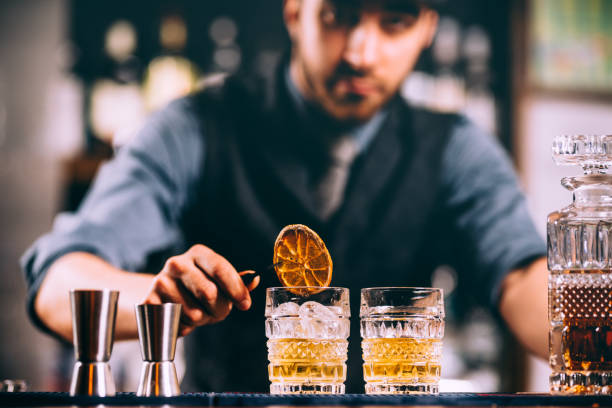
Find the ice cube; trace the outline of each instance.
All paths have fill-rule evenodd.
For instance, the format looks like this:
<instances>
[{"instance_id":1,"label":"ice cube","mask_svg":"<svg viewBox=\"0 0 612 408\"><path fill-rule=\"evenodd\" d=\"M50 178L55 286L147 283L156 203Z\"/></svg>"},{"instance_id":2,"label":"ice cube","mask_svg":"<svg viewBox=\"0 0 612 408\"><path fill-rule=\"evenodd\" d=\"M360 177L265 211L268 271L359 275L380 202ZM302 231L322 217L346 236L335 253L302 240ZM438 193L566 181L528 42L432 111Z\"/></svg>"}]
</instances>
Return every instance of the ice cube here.
<instances>
[{"instance_id":1,"label":"ice cube","mask_svg":"<svg viewBox=\"0 0 612 408\"><path fill-rule=\"evenodd\" d=\"M273 315L276 316L296 316L299 314L299 310L300 308L298 304L294 302L287 302L281 304L274 309Z\"/></svg>"},{"instance_id":2,"label":"ice cube","mask_svg":"<svg viewBox=\"0 0 612 408\"><path fill-rule=\"evenodd\" d=\"M327 307L316 302L308 301L301 305L299 309L299 314L301 322L302 328L308 338L334 338L339 336L341 329L341 320L339 316Z\"/></svg>"},{"instance_id":3,"label":"ice cube","mask_svg":"<svg viewBox=\"0 0 612 408\"><path fill-rule=\"evenodd\" d=\"M287 302L279 305L275 308L266 320L266 335L270 338L293 338L300 334L301 328L301 321L298 315L299 313L299 304L292 302Z\"/></svg>"},{"instance_id":4,"label":"ice cube","mask_svg":"<svg viewBox=\"0 0 612 408\"><path fill-rule=\"evenodd\" d=\"M300 337L299 333L301 330L301 323L299 318L293 317L282 317L278 319L279 331L279 338L289 338Z\"/></svg>"},{"instance_id":5,"label":"ice cube","mask_svg":"<svg viewBox=\"0 0 612 408\"><path fill-rule=\"evenodd\" d=\"M317 302L312 301L308 301L299 306L299 315L302 319L307 318L323 320L334 320L338 318L337 314L329 308Z\"/></svg>"},{"instance_id":6,"label":"ice cube","mask_svg":"<svg viewBox=\"0 0 612 408\"><path fill-rule=\"evenodd\" d=\"M338 316L343 316L344 314L344 310L342 306L327 306L328 309Z\"/></svg>"}]
</instances>

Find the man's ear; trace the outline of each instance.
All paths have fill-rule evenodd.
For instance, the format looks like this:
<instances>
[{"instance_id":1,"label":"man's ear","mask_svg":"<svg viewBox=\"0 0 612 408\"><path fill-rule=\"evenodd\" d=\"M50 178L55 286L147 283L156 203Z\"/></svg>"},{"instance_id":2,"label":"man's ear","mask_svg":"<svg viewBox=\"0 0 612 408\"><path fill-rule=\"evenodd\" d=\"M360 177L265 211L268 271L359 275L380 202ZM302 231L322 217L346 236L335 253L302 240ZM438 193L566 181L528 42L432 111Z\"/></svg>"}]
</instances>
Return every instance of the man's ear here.
<instances>
[{"instance_id":1,"label":"man's ear","mask_svg":"<svg viewBox=\"0 0 612 408\"><path fill-rule=\"evenodd\" d=\"M300 12L301 0L283 0L283 15L285 24L290 37L294 41L298 29L300 17Z\"/></svg>"},{"instance_id":2,"label":"man's ear","mask_svg":"<svg viewBox=\"0 0 612 408\"><path fill-rule=\"evenodd\" d=\"M424 20L424 48L428 48L432 43L436 34L439 17L438 13L434 10L426 9L422 17Z\"/></svg>"}]
</instances>

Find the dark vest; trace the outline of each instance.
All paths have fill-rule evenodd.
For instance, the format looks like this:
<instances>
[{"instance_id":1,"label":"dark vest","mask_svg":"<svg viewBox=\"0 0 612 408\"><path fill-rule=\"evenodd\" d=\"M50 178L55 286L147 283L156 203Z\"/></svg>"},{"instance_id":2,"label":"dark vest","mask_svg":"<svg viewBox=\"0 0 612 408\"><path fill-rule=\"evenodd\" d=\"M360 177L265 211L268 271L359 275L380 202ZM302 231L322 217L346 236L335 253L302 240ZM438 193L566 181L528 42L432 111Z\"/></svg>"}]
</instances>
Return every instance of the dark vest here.
<instances>
[{"instance_id":1,"label":"dark vest","mask_svg":"<svg viewBox=\"0 0 612 408\"><path fill-rule=\"evenodd\" d=\"M305 224L317 231L328 247L334 263L332 285L350 288L352 317L346 392L363 392L359 327L359 297L361 288L373 286L430 286L431 271L437 263L434 234L440 192L439 163L456 116L431 113L410 108L398 97L389 103L389 115L369 147L354 163L346 190L344 203L330 220L324 221L317 216L310 199L309 180L322 154L315 137L303 133L280 74L273 79L254 81L231 77L222 85L193 96L206 140L206 157L199 188L184 217L184 230L187 243L203 243L228 259L238 270L255 269L262 277L261 285L252 293L253 307L247 312L233 311L225 321L198 329L185 339L187 371L182 390L264 392L269 391L264 315L265 287L280 286L276 274L268 268L272 264L273 245L278 232L287 224Z\"/></svg>"}]
</instances>

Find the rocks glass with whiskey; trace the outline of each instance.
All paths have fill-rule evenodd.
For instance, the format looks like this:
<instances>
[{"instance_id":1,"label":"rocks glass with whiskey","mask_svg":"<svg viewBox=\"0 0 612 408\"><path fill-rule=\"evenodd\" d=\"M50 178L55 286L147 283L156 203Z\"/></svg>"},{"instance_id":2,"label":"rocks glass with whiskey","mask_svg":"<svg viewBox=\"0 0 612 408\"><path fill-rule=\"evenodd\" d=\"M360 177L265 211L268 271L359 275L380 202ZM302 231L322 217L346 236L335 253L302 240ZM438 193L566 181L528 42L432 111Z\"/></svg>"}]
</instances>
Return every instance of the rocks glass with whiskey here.
<instances>
[{"instance_id":1,"label":"rocks glass with whiskey","mask_svg":"<svg viewBox=\"0 0 612 408\"><path fill-rule=\"evenodd\" d=\"M441 289L433 288L403 287L362 288L360 312L364 379L366 383L365 390L367 394L437 394L441 368L442 339L444 332L444 317L443 294Z\"/></svg>"},{"instance_id":2,"label":"rocks glass with whiskey","mask_svg":"<svg viewBox=\"0 0 612 408\"><path fill-rule=\"evenodd\" d=\"M612 136L589 136L578 135L557 137L553 143L553 158L558 165L577 165L583 168L584 175L562 179L562 185L573 192L573 201L569 206L548 215L547 234L549 279L548 288L550 330L549 335L549 359L552 372L550 379L550 389L552 393L573 394L612 394L612 175L607 174L608 167L612 162Z\"/></svg>"},{"instance_id":3,"label":"rocks glass with whiskey","mask_svg":"<svg viewBox=\"0 0 612 408\"><path fill-rule=\"evenodd\" d=\"M345 392L347 350L350 327L349 289L345 288L323 287L273 287L266 290L265 327L267 340L269 363L268 370L271 383L270 390L271 394L291 394L318 393L341 394Z\"/></svg>"}]
</instances>

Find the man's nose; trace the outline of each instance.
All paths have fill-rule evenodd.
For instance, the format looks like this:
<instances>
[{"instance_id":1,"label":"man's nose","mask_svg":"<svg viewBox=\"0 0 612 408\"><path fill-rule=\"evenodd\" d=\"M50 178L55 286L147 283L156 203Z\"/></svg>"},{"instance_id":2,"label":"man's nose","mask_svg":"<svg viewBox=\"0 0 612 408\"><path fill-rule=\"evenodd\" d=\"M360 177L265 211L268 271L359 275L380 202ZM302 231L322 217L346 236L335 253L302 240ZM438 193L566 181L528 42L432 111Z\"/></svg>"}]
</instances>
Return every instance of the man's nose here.
<instances>
[{"instance_id":1,"label":"man's nose","mask_svg":"<svg viewBox=\"0 0 612 408\"><path fill-rule=\"evenodd\" d=\"M347 63L357 70L367 70L373 67L378 62L378 53L380 49L380 34L378 26L374 22L367 21L358 23L350 32L344 58Z\"/></svg>"}]
</instances>

